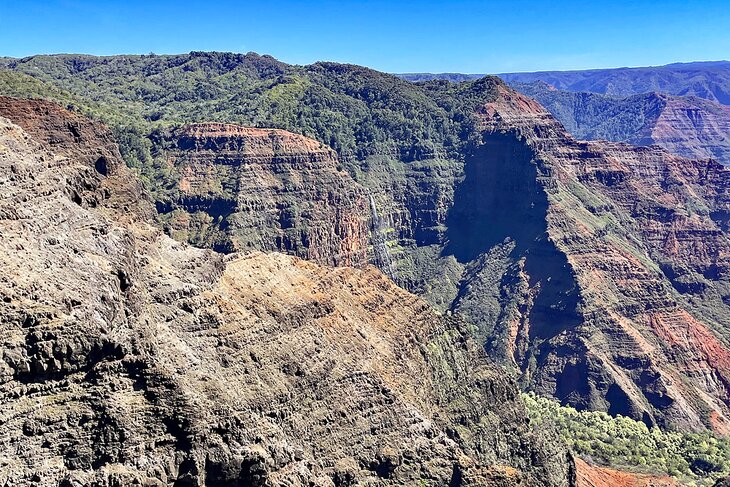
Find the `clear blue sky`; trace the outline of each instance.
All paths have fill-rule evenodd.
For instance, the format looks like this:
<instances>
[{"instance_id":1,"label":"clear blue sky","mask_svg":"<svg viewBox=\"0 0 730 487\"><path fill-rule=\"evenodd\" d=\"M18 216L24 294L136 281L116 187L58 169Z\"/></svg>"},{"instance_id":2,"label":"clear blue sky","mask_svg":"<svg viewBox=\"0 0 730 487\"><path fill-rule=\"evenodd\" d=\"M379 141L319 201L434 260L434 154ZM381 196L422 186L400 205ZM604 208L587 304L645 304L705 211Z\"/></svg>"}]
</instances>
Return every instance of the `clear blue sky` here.
<instances>
[{"instance_id":1,"label":"clear blue sky","mask_svg":"<svg viewBox=\"0 0 730 487\"><path fill-rule=\"evenodd\" d=\"M0 56L20 57L40 53L65 52L99 54L140 53L181 53L193 50L209 50L268 53L288 63L305 64L320 60L357 63L388 72L445 71L476 73L655 65L679 61L730 59L730 0L582 1L565 0L541 1L380 1L297 1L159 0L0 0Z\"/></svg>"}]
</instances>

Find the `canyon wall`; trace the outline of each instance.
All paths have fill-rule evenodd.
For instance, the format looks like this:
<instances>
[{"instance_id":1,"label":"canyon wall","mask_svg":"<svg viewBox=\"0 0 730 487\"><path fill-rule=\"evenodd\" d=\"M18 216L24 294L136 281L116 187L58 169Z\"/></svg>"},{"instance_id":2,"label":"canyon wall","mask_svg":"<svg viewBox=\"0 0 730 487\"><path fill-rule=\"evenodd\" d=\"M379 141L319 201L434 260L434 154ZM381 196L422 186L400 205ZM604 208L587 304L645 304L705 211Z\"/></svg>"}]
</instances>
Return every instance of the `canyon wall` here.
<instances>
[{"instance_id":1,"label":"canyon wall","mask_svg":"<svg viewBox=\"0 0 730 487\"><path fill-rule=\"evenodd\" d=\"M647 423L690 430L712 429L728 433L729 296L728 271L728 171L710 160L686 160L655 147L637 148L617 143L575 141L543 107L490 77L469 88L493 94L494 101L479 106L476 112L478 138L464 148L462 162L436 152L421 160L399 160L382 154L344 163L359 182L337 169L335 155L315 141L281 132L217 124L192 125L176 131L164 147L171 166L179 171L180 209L168 213L166 222L178 238L201 211L217 222L216 235L224 235L230 247L278 250L330 264L357 264L370 260L399 285L425 298L439 309L458 314L474 326L474 333L493 357L514 368L523 387L576 406L629 416Z\"/></svg>"},{"instance_id":2,"label":"canyon wall","mask_svg":"<svg viewBox=\"0 0 730 487\"><path fill-rule=\"evenodd\" d=\"M525 235L513 229L515 223L500 217L504 204L482 203L492 212L481 217L492 222L491 231L501 236L506 231L512 243L512 266L501 278L502 310L488 345L515 363L525 387L576 406L630 416L649 423L688 429L712 428L727 434L730 393L728 386L728 259L730 247L726 224L730 172L714 161L681 159L655 147L637 148L617 143L577 142L539 104L504 87L497 102L486 105L480 113L487 147L495 140L511 139L521 153L532 151L526 157L510 158L512 164L522 165L523 184L507 183L503 189L514 188L530 201L529 209L518 212L518 222L529 222L536 213L541 224L526 240L534 248L524 248ZM500 153L483 157L480 164L490 164ZM501 174L488 169L484 177ZM483 187L486 183L478 181L471 183Z\"/></svg>"},{"instance_id":3,"label":"canyon wall","mask_svg":"<svg viewBox=\"0 0 730 487\"><path fill-rule=\"evenodd\" d=\"M364 189L352 180L339 164L335 152L316 141L281 130L247 128L231 124L206 123L186 125L170 134L164 142L166 162L177 175L176 198L167 204L157 203L163 221L173 237L225 252L254 249L285 252L329 265L360 265L366 262L371 222L367 198Z\"/></svg>"}]
</instances>

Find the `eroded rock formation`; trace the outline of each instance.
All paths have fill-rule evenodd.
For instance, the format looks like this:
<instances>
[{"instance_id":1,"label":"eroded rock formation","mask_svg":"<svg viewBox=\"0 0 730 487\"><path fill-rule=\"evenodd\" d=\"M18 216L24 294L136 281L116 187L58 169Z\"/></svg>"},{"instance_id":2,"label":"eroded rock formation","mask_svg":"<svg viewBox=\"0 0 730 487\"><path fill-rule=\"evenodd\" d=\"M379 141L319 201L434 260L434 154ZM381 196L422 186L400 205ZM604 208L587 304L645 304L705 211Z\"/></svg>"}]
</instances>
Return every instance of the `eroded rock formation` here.
<instances>
[{"instance_id":1,"label":"eroded rock formation","mask_svg":"<svg viewBox=\"0 0 730 487\"><path fill-rule=\"evenodd\" d=\"M254 249L285 252L322 263L333 265L360 265L366 262L370 224L368 203L364 190L340 167L335 152L316 141L281 130L247 128L231 124L205 123L182 127L171 134L164 144L168 165L178 173L178 199L169 205L158 204L164 220L176 238L227 252Z\"/></svg>"},{"instance_id":2,"label":"eroded rock formation","mask_svg":"<svg viewBox=\"0 0 730 487\"><path fill-rule=\"evenodd\" d=\"M686 160L655 148L635 148L620 144L575 141L539 104L502 86L499 101L486 105L481 113L486 149L498 142L501 148L487 153L475 163L488 167L477 181L463 183L483 187L491 177L501 177L503 191L522 194L496 204L483 199L480 219L491 222L491 233L506 237L512 260L503 275L490 257L486 281L500 283L500 310L495 329L489 329L489 345L516 364L527 387L577 406L623 414L652 423L691 429L711 428L728 433L730 361L726 335L728 314L728 260L730 247L725 220L729 205L730 172L711 160ZM480 287L473 288L454 304L457 311L471 301L484 302ZM500 216L508 205L515 209L520 225ZM494 255L497 237L482 248L484 255ZM490 167L497 163L513 165L506 175ZM504 140L511 140L512 154L504 160ZM528 232L532 220L535 230Z\"/></svg>"},{"instance_id":3,"label":"eroded rock formation","mask_svg":"<svg viewBox=\"0 0 730 487\"><path fill-rule=\"evenodd\" d=\"M633 473L591 465L579 458L576 458L576 483L577 487L677 487L679 485L673 477Z\"/></svg>"}]
</instances>

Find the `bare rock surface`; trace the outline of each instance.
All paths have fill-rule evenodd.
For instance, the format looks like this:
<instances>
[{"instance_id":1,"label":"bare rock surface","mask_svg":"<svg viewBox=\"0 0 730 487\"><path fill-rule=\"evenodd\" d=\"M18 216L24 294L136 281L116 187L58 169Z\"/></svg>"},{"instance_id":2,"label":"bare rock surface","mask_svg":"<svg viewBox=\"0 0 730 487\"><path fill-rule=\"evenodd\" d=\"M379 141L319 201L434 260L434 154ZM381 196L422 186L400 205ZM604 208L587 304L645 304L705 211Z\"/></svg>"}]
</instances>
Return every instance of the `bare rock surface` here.
<instances>
[{"instance_id":1,"label":"bare rock surface","mask_svg":"<svg viewBox=\"0 0 730 487\"><path fill-rule=\"evenodd\" d=\"M322 263L333 265L360 265L366 262L370 216L365 191L340 167L335 152L313 139L281 130L251 128L219 123L200 123L182 127L171 134L165 144L168 163L179 175L178 183L179 198L167 208L161 208L164 220L175 238L225 251L254 249L285 252Z\"/></svg>"},{"instance_id":2,"label":"bare rock surface","mask_svg":"<svg viewBox=\"0 0 730 487\"><path fill-rule=\"evenodd\" d=\"M579 458L575 458L577 487L676 487L680 485L674 478L667 476L659 476L628 472L592 465Z\"/></svg>"},{"instance_id":3,"label":"bare rock surface","mask_svg":"<svg viewBox=\"0 0 730 487\"><path fill-rule=\"evenodd\" d=\"M671 155L657 147L635 148L624 144L575 141L537 102L504 87L498 100L485 106L481 114L485 132L485 155L467 169L467 181L483 186L495 172L496 149L510 151L511 166L496 173L503 187L522 194L504 202L523 202L507 211L523 223L515 229L493 204L479 215L512 239L520 261L502 276L502 310L490 346L519 367L525 386L576 406L630 416L648 423L690 429L710 428L727 434L730 409L728 330L728 296L730 246L727 225L730 172L712 160L691 160ZM537 222L533 233L525 233L525 222Z\"/></svg>"}]
</instances>

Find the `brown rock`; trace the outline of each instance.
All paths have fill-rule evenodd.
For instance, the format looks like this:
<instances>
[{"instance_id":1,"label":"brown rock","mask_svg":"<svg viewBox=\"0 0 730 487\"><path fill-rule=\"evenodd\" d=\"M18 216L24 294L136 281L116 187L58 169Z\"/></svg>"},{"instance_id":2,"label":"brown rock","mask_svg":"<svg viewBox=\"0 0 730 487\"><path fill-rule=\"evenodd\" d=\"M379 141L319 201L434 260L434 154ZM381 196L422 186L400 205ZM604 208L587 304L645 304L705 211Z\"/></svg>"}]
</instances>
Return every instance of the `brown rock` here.
<instances>
[{"instance_id":1,"label":"brown rock","mask_svg":"<svg viewBox=\"0 0 730 487\"><path fill-rule=\"evenodd\" d=\"M360 265L366 262L370 216L364 189L356 183L339 166L336 155L331 149L311 139L281 130L248 128L230 124L205 123L186 126L173 133L167 142L166 158L179 174L179 200L169 208L162 209L169 214L164 218L172 230L172 236L225 251L246 250L281 251L329 265ZM185 211L170 211L176 206Z\"/></svg>"}]
</instances>

